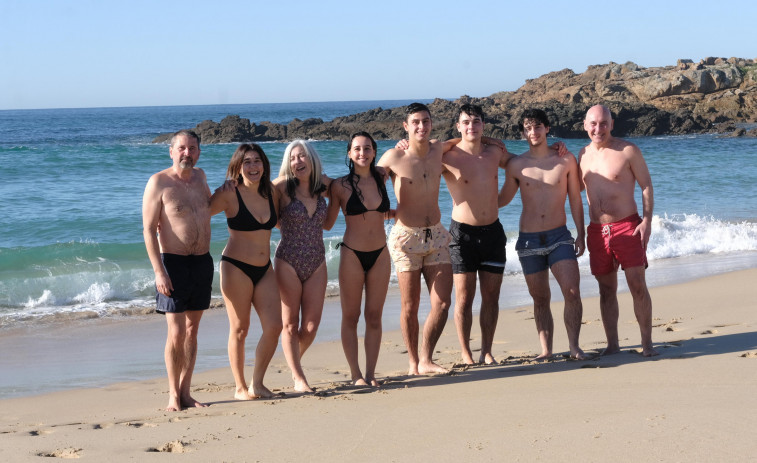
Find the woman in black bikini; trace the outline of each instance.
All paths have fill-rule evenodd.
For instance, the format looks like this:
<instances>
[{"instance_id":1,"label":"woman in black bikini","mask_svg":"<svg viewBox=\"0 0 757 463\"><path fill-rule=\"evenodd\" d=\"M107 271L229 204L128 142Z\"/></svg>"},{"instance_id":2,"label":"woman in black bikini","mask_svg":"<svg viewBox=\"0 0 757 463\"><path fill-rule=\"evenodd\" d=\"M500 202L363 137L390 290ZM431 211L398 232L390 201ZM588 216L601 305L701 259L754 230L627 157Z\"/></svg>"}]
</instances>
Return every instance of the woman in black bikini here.
<instances>
[{"instance_id":1,"label":"woman in black bikini","mask_svg":"<svg viewBox=\"0 0 757 463\"><path fill-rule=\"evenodd\" d=\"M277 207L278 201L277 193L270 180L270 164L261 147L255 144L241 144L232 156L227 171L227 179L236 180L238 187L217 190L211 199L211 214L225 211L230 237L222 255L220 265L221 287L230 324L228 351L230 363L236 386L234 397L239 400L273 397L273 393L263 385L264 374L275 352L282 329L281 306L276 278L270 262L270 243L271 229L276 226L278 215ZM245 340L250 326L251 304L256 309L263 331L257 346L252 381L249 390L244 376Z\"/></svg>"},{"instance_id":2,"label":"woman in black bikini","mask_svg":"<svg viewBox=\"0 0 757 463\"><path fill-rule=\"evenodd\" d=\"M331 198L326 224L332 225L341 209L345 217L346 228L341 246L339 277L340 294L342 310L341 338L346 357L350 367L353 384L378 386L375 373L382 335L382 313L390 277L390 259L386 244L384 221L390 218L391 210L384 180L375 168L377 144L367 132L360 132L353 135L348 145L347 162L350 171L348 175L335 180L331 184ZM357 325L360 317L363 287L366 293L365 310L365 331L366 375L362 375L359 365Z\"/></svg>"}]
</instances>

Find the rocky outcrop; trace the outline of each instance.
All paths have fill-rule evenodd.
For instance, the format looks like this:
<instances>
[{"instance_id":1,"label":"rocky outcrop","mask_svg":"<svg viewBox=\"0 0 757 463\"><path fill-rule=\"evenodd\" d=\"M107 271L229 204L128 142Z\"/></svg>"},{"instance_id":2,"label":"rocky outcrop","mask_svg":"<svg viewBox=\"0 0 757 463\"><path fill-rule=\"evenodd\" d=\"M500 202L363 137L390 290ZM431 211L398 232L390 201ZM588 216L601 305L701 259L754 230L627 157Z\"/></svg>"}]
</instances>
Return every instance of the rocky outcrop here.
<instances>
[{"instance_id":1,"label":"rocky outcrop","mask_svg":"<svg viewBox=\"0 0 757 463\"><path fill-rule=\"evenodd\" d=\"M463 96L455 101L437 99L429 105L434 119L434 136L443 139L455 137L455 111L460 104L471 103L481 105L486 113L486 134L498 138L520 138L517 128L517 119L525 108L543 108L550 117L553 135L568 138L585 137L582 122L586 109L599 102L609 107L615 118L614 134L621 136L637 136L712 132L728 123L757 123L757 62L753 59L708 57L696 63L688 59L680 59L675 66L645 68L631 62L589 66L582 75L565 68L528 81L515 92L501 92L482 98ZM404 118L404 108L376 109L324 122L320 119L292 120L288 125L265 122L254 123L238 116L228 116L220 122L204 121L195 127L205 143L287 140L298 138L344 140L357 131L366 130L379 139L399 139L405 135L401 122ZM171 135L161 135L153 142L165 142Z\"/></svg>"}]
</instances>

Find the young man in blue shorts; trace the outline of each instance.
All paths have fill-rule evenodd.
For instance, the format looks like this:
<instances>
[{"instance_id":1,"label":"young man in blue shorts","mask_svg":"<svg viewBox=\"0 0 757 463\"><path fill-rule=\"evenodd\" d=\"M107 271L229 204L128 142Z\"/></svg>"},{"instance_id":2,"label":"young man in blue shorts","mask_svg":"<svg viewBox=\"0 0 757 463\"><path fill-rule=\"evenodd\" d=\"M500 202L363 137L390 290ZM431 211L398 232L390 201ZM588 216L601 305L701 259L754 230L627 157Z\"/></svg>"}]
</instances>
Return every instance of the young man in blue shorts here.
<instances>
[{"instance_id":1,"label":"young man in blue shorts","mask_svg":"<svg viewBox=\"0 0 757 463\"><path fill-rule=\"evenodd\" d=\"M546 359L552 356L554 324L550 307L551 296L548 273L550 269L561 289L565 300L564 321L568 336L570 356L576 359L587 358L578 343L582 314L577 257L583 254L585 247L584 220L578 164L573 154L561 157L547 145L549 122L545 113L540 110L526 110L521 117L519 127L529 144L529 151L512 159L507 166L505 183L499 194L499 207L509 204L519 188L523 205L519 228L520 232L516 247L526 281L534 303L534 316L542 350L537 359ZM565 201L567 196L577 232L575 241L566 226Z\"/></svg>"}]
</instances>

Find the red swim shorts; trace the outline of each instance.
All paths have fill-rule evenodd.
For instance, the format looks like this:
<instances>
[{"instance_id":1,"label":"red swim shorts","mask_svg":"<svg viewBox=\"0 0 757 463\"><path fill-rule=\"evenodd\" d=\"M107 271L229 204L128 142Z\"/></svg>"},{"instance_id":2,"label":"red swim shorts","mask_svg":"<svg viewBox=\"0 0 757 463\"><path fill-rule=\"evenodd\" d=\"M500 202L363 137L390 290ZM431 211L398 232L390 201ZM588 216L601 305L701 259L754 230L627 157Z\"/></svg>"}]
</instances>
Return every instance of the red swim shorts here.
<instances>
[{"instance_id":1,"label":"red swim shorts","mask_svg":"<svg viewBox=\"0 0 757 463\"><path fill-rule=\"evenodd\" d=\"M633 236L632 233L642 220L637 213L613 223L603 224L591 223L587 229L587 246L589 253L591 271L593 275L604 275L618 270L618 264L623 269L639 266L648 266L645 250L643 249L640 235Z\"/></svg>"}]
</instances>

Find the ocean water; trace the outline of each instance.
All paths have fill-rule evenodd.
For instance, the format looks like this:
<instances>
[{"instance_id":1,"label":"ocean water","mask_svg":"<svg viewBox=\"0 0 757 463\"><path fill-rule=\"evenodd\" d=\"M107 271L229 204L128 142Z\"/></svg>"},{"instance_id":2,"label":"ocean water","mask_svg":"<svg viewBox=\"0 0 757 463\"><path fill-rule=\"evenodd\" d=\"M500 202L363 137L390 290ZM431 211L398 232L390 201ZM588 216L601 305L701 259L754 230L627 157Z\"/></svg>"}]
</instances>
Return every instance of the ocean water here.
<instances>
[{"instance_id":1,"label":"ocean water","mask_svg":"<svg viewBox=\"0 0 757 463\"><path fill-rule=\"evenodd\" d=\"M163 360L164 325L149 322L154 310L154 278L142 240L141 199L148 176L169 166L168 146L150 143L157 134L194 126L206 118L217 121L232 113L258 121L287 122L294 118L320 117L325 120L381 106L385 108L407 104L409 100L356 102L0 111L0 348L0 399L75 387L95 387L114 382L165 376ZM633 138L644 153L654 182L655 204L647 277L650 286L668 284L738 269L757 267L757 190L752 183L757 176L757 139L719 138L709 135ZM506 274L502 286L502 309L531 303L514 249L520 211L519 196L499 213L508 237ZM197 370L227 366L225 315L204 317ZM205 170L211 190L220 185L235 144L204 145L198 166ZM346 142L314 141L328 176L345 175ZM325 233L330 294L335 296L339 253L334 248L345 230L341 216L332 230ZM213 217L211 252L217 265L228 235L223 214ZM324 314L317 341L339 339L340 314L338 309ZM580 258L582 296L597 295L596 283L589 273L587 255ZM277 173L286 144L264 142L263 147ZM385 330L399 329L399 308L388 303L383 315ZM448 225L452 203L443 181L440 202L444 224ZM247 350L252 353L260 331L254 316ZM524 141L507 141L509 149L517 154L527 149ZM589 140L564 140L575 154ZM379 154L394 145L394 141L379 141ZM280 237L274 229L271 247L272 253ZM214 282L214 296L220 297L217 275ZM553 297L559 297L559 289L553 288ZM392 204L397 203L389 187ZM421 317L426 309L422 298Z\"/></svg>"},{"instance_id":2,"label":"ocean water","mask_svg":"<svg viewBox=\"0 0 757 463\"><path fill-rule=\"evenodd\" d=\"M151 139L160 133L193 126L205 119L218 120L231 113L257 121L287 122L294 118L319 117L326 120L380 106L393 108L409 101L380 101L198 106L0 111L0 330L43 321L54 323L83 318L135 316L151 312L154 298L153 276L141 237L141 198L148 176L170 165L167 145L151 144ZM757 190L752 184L757 175L757 139L719 138L709 135L633 138L644 152L654 182L655 212L649 250L652 279L655 267L667 268L672 260L694 256L715 258L732 263L719 271L748 266L757 260ZM211 190L223 182L225 170L236 144L204 145L198 166L205 170ZM508 236L506 271L514 286L523 282L514 250L520 206L518 197L499 214ZM345 175L346 142L314 141L329 176ZM338 255L333 246L340 241L345 226L341 216L333 230L325 233L329 278L329 294L337 294ZM211 252L217 265L228 234L222 213L213 218ZM263 143L263 147L277 173L286 143ZM452 204L443 182L440 201L444 225L448 224ZM527 149L524 140L506 142L512 152L519 153ZM588 140L565 140L575 154ZM394 145L394 141L379 141L379 154ZM705 258L694 276L710 272ZM583 274L588 275L588 257L579 259ZM274 230L271 247L274 251L280 235ZM660 277L666 282L681 271ZM214 294L220 297L217 277Z\"/></svg>"}]
</instances>

